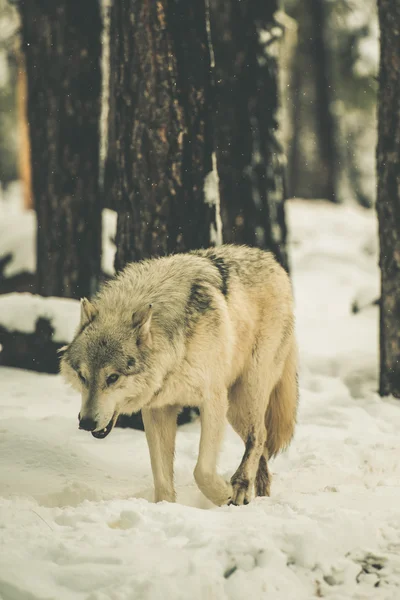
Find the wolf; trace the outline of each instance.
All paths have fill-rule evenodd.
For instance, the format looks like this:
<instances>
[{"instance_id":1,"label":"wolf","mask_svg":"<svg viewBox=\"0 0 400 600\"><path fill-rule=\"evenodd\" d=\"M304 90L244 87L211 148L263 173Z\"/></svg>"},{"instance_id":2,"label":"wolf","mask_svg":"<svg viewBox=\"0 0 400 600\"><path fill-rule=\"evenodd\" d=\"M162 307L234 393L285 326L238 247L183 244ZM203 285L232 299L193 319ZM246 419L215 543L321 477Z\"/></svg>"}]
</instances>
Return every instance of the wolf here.
<instances>
[{"instance_id":1,"label":"wolf","mask_svg":"<svg viewBox=\"0 0 400 600\"><path fill-rule=\"evenodd\" d=\"M194 473L195 482L207 498L216 505L249 503L253 495L265 496L270 494L271 475L268 466L269 459L288 446L294 433L298 400L298 359L295 335L292 292L289 277L270 252L244 246L222 245L217 247L132 263L102 288L92 300L82 299L80 323L73 341L65 348L60 365L62 375L82 396L78 427L91 432L95 438L102 439L110 434L120 414L129 414L141 410L149 449L155 489L155 501L175 502L174 473L174 456L178 411L185 405L198 407L200 411L201 433L198 458ZM241 462L229 483L217 471L217 463L227 419L246 446Z\"/></svg>"}]
</instances>

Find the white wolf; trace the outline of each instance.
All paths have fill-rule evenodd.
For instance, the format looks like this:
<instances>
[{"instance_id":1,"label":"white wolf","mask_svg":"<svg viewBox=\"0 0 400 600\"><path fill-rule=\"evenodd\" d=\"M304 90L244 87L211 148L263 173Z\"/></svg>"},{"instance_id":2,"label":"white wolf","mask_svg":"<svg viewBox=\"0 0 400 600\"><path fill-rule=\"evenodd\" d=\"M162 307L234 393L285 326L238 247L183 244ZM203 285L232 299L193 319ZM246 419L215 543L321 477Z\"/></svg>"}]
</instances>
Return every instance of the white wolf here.
<instances>
[{"instance_id":1,"label":"white wolf","mask_svg":"<svg viewBox=\"0 0 400 600\"><path fill-rule=\"evenodd\" d=\"M294 330L293 301L289 278L270 253L249 247L224 245L216 248L130 264L100 291L91 303L83 298L81 305L81 321L74 340L65 349L61 362L61 373L81 393L80 428L90 431L95 438L104 438L110 433L119 414L129 414L142 410L154 478L156 501L175 501L173 466L177 415L181 407L187 405L199 407L201 422L200 448L194 476L201 491L215 504L248 504L254 488L257 496L270 495L270 477L267 461L290 443L295 425L298 395L297 376L297 354ZM217 473L217 460L225 428L226 417L245 444L243 459L229 483Z\"/></svg>"}]
</instances>

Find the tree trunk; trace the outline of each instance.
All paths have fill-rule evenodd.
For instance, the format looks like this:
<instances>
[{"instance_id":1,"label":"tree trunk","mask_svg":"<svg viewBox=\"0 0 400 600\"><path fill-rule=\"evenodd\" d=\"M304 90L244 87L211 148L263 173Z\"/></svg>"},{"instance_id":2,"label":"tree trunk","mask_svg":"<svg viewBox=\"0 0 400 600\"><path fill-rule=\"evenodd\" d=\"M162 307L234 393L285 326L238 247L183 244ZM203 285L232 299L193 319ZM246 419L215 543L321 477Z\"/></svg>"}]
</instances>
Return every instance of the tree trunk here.
<instances>
[{"instance_id":1,"label":"tree trunk","mask_svg":"<svg viewBox=\"0 0 400 600\"><path fill-rule=\"evenodd\" d=\"M379 222L381 281L380 336L380 395L392 394L400 399L400 32L399 28L400 18L400 0L379 0L378 5L381 36L381 49L379 82L378 137L377 158L378 188L377 207Z\"/></svg>"},{"instance_id":2,"label":"tree trunk","mask_svg":"<svg viewBox=\"0 0 400 600\"><path fill-rule=\"evenodd\" d=\"M30 132L33 196L38 218L37 247L37 264L38 292L44 295L75 297L90 295L96 289L100 272L101 244L101 216L99 190L99 126L101 83L100 61L101 51L101 20L98 0L22 0L20 4L23 44L26 60L28 87L28 117Z\"/></svg>"},{"instance_id":3,"label":"tree trunk","mask_svg":"<svg viewBox=\"0 0 400 600\"><path fill-rule=\"evenodd\" d=\"M284 212L285 188L284 177L284 157L277 139L278 82L277 45L282 34L282 29L273 18L278 5L277 0L212 0L211 23L212 38L215 58L216 82L216 151L220 185L220 199L224 241L261 247L273 251L281 263L287 268L286 231Z\"/></svg>"},{"instance_id":4,"label":"tree trunk","mask_svg":"<svg viewBox=\"0 0 400 600\"><path fill-rule=\"evenodd\" d=\"M110 54L116 66L111 69L111 85L115 95L115 109L111 117L116 120L109 130L115 133L114 185L108 176L108 186L117 191L117 205L118 215L116 269L120 269L129 261L207 246L220 241L217 174L213 166L213 150L211 112L212 101L211 97L212 87L209 42L207 34L205 0L182 1L178 0L115 0L111 20L115 34L110 40L111 45Z\"/></svg>"},{"instance_id":5,"label":"tree trunk","mask_svg":"<svg viewBox=\"0 0 400 600\"><path fill-rule=\"evenodd\" d=\"M337 201L336 186L336 166L337 162L334 121L331 110L332 94L329 83L331 72L329 50L326 43L327 17L325 0L303 0L297 3L293 15L299 23L297 56L294 65L293 80L291 84L291 92L293 96L293 121L295 125L290 147L288 187L290 196L305 198L321 198Z\"/></svg>"}]
</instances>

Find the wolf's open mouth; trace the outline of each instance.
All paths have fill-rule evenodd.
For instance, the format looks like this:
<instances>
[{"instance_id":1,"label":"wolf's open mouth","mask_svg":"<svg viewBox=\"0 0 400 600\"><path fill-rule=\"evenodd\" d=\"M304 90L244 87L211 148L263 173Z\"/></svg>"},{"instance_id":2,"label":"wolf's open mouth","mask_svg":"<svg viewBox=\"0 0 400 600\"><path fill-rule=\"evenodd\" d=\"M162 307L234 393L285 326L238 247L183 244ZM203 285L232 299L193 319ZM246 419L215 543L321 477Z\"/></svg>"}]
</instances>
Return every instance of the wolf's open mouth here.
<instances>
[{"instance_id":1,"label":"wolf's open mouth","mask_svg":"<svg viewBox=\"0 0 400 600\"><path fill-rule=\"evenodd\" d=\"M92 431L92 436L96 438L97 439L103 439L108 436L112 429L116 420L116 416L115 413L109 422L106 427L101 430L97 431Z\"/></svg>"}]
</instances>

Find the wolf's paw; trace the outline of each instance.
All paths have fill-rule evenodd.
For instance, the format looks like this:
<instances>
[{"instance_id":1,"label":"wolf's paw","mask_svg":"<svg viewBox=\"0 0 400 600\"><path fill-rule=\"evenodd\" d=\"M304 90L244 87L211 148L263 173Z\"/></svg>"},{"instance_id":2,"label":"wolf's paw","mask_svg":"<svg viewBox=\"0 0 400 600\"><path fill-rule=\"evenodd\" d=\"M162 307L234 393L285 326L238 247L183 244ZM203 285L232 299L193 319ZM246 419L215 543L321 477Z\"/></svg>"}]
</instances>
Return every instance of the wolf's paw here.
<instances>
[{"instance_id":1,"label":"wolf's paw","mask_svg":"<svg viewBox=\"0 0 400 600\"><path fill-rule=\"evenodd\" d=\"M231 482L232 484L232 496L228 504L231 505L236 505L236 506L249 504L251 497L251 486L248 480L244 478L232 478Z\"/></svg>"},{"instance_id":2,"label":"wolf's paw","mask_svg":"<svg viewBox=\"0 0 400 600\"><path fill-rule=\"evenodd\" d=\"M204 488L202 490L205 496L212 502L217 506L222 506L230 503L233 495L232 487L230 483L226 482L221 478L218 482L214 482L214 485L212 487Z\"/></svg>"},{"instance_id":3,"label":"wolf's paw","mask_svg":"<svg viewBox=\"0 0 400 600\"><path fill-rule=\"evenodd\" d=\"M232 485L228 482L223 481L224 485L221 486L218 492L214 497L214 499L210 498L216 506L222 506L230 503L233 495Z\"/></svg>"},{"instance_id":4,"label":"wolf's paw","mask_svg":"<svg viewBox=\"0 0 400 600\"><path fill-rule=\"evenodd\" d=\"M221 506L228 503L232 497L232 488L231 484L227 482L220 476L215 473L208 473L201 470L200 468L196 467L194 474L196 482L199 488L207 498L217 506Z\"/></svg>"}]
</instances>

